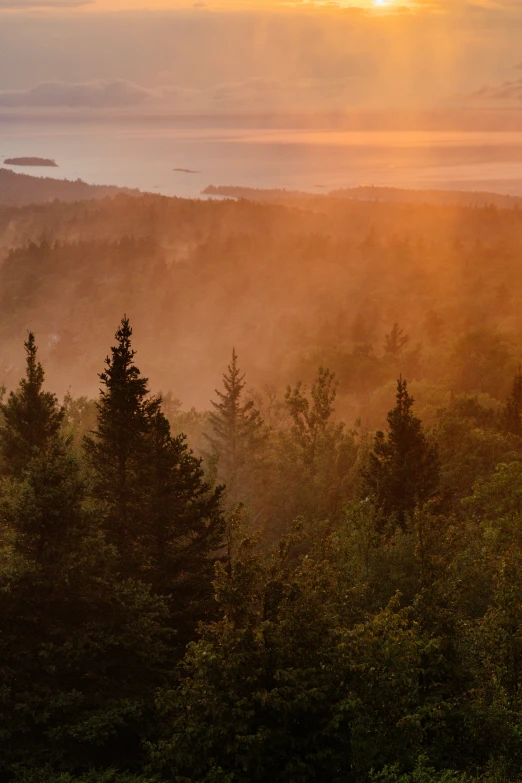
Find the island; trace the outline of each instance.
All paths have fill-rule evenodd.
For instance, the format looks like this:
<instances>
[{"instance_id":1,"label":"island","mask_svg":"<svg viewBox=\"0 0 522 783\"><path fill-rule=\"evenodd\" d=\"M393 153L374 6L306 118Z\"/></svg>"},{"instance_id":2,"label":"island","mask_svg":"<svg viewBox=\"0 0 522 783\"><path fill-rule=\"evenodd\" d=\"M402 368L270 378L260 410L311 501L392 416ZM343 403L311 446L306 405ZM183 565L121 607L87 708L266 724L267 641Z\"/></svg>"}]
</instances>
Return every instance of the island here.
<instances>
[{"instance_id":1,"label":"island","mask_svg":"<svg viewBox=\"0 0 522 783\"><path fill-rule=\"evenodd\" d=\"M21 166L27 166L50 167L58 167L58 164L54 160L45 158L33 157L20 157L16 158L9 158L4 160L4 165Z\"/></svg>"},{"instance_id":2,"label":"island","mask_svg":"<svg viewBox=\"0 0 522 783\"><path fill-rule=\"evenodd\" d=\"M201 173L200 171L183 168L174 168L173 171L175 172L179 172L189 174L197 174Z\"/></svg>"}]
</instances>

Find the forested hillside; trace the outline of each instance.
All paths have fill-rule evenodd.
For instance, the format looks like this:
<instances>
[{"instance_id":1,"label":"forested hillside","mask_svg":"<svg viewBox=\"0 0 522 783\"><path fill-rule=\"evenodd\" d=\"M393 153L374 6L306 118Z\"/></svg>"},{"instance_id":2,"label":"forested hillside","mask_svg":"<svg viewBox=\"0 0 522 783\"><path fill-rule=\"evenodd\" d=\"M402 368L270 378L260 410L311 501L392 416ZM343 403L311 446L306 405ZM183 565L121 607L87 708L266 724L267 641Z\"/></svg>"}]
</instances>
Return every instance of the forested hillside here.
<instances>
[{"instance_id":1,"label":"forested hillside","mask_svg":"<svg viewBox=\"0 0 522 783\"><path fill-rule=\"evenodd\" d=\"M13 171L5 168L0 168L0 204L5 205L20 206L59 200L63 202L74 202L86 199L104 198L121 193L137 195L140 191L113 186L106 186L90 185L80 180L72 181L47 177L38 177ZM18 160L23 161L20 165L34 165L41 163L41 159L35 158L12 159L11 164ZM53 161L44 161L43 165L57 166Z\"/></svg>"},{"instance_id":2,"label":"forested hillside","mask_svg":"<svg viewBox=\"0 0 522 783\"><path fill-rule=\"evenodd\" d=\"M0 210L0 241L4 249L0 274L2 390L0 424L0 783L479 783L519 783L522 764L522 341L520 324L522 216L518 211L354 202L309 197L294 205L120 197L108 200Z\"/></svg>"},{"instance_id":3,"label":"forested hillside","mask_svg":"<svg viewBox=\"0 0 522 783\"><path fill-rule=\"evenodd\" d=\"M140 347L147 352L152 388L170 389L188 406L206 407L220 369L235 344L253 386L283 386L297 379L310 381L321 361L336 372L339 382L339 406L347 419L382 423L391 384L401 371L411 381L422 411L436 409L451 394L481 392L502 400L520 360L520 328L522 215L516 210L479 209L361 202L309 197L292 206L238 202L198 202L152 196L120 197L110 200L0 210L0 239L3 261L0 271L0 298L3 313L0 341L3 368L0 378L9 387L21 370L18 347L28 327L37 331L51 382L58 391L95 394L97 359L113 332L114 313L128 312L135 324ZM396 323L409 339L401 346L384 346Z\"/></svg>"}]
</instances>

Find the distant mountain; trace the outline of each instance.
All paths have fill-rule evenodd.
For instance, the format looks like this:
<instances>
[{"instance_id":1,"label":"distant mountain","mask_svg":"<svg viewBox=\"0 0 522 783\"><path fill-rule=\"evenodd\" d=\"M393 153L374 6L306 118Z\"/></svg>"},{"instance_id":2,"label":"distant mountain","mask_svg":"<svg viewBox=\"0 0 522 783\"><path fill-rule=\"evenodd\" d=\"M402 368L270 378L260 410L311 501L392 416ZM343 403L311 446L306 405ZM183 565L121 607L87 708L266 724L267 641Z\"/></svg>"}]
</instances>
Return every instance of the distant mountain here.
<instances>
[{"instance_id":1,"label":"distant mountain","mask_svg":"<svg viewBox=\"0 0 522 783\"><path fill-rule=\"evenodd\" d=\"M21 206L58 200L64 202L72 202L110 197L118 194L135 195L140 195L140 191L136 189L120 188L113 186L106 186L90 185L80 180L73 181L33 176L14 172L4 168L0 168L0 206Z\"/></svg>"}]
</instances>

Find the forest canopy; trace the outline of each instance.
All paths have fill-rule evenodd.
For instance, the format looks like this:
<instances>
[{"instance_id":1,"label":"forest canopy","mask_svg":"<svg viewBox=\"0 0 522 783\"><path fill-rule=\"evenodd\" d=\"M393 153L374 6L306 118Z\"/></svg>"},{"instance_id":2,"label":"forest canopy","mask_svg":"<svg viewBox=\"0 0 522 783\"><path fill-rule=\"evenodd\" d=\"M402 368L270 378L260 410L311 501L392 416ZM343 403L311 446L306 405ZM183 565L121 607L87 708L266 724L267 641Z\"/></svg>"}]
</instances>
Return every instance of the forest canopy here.
<instances>
[{"instance_id":1,"label":"forest canopy","mask_svg":"<svg viewBox=\"0 0 522 783\"><path fill-rule=\"evenodd\" d=\"M286 205L120 196L100 201L0 209L2 346L0 421L0 783L308 783L314 781L366 783L519 783L522 760L522 518L522 388L520 328L522 215L516 210L371 203L312 198Z\"/></svg>"}]
</instances>

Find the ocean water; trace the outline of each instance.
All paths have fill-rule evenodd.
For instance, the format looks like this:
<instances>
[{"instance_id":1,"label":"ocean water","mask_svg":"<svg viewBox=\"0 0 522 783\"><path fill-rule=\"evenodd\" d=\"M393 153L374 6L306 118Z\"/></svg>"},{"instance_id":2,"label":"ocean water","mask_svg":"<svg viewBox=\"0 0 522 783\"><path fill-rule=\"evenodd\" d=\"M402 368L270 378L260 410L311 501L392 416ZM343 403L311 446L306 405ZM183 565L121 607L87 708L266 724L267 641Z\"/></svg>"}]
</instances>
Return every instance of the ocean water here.
<instances>
[{"instance_id":1,"label":"ocean water","mask_svg":"<svg viewBox=\"0 0 522 783\"><path fill-rule=\"evenodd\" d=\"M287 188L321 193L336 188L363 185L474 190L485 190L522 196L522 132L356 132L333 130L307 130L145 126L141 124L17 123L0 120L0 166L5 157L35 156L55 159L59 168L11 168L38 176L83 180L89 183L119 185L171 196L198 197L207 185L237 185L260 188Z\"/></svg>"}]
</instances>

